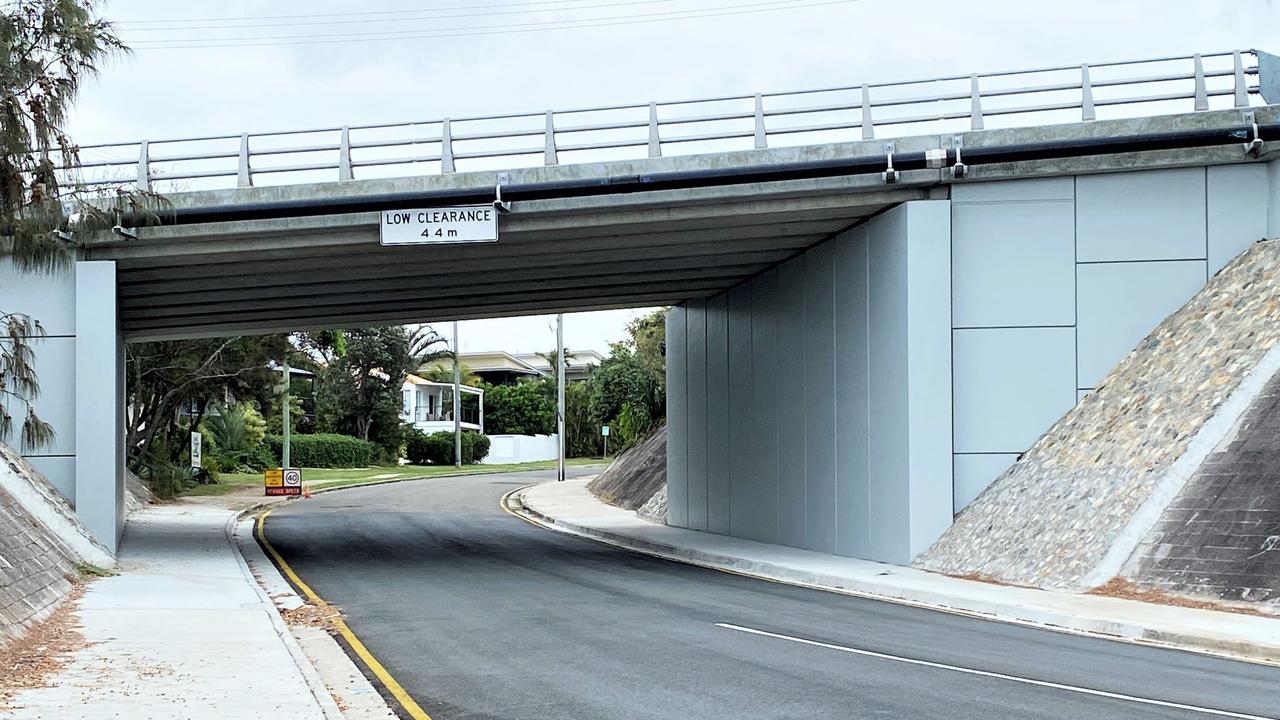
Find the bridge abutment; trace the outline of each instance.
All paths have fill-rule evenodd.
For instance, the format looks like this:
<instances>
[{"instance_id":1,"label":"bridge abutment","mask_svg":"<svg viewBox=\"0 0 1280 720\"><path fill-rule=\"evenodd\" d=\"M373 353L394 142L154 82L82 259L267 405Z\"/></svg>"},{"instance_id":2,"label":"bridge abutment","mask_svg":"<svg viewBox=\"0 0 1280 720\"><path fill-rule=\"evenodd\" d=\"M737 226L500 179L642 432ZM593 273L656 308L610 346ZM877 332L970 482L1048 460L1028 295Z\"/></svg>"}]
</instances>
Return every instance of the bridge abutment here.
<instances>
[{"instance_id":1,"label":"bridge abutment","mask_svg":"<svg viewBox=\"0 0 1280 720\"><path fill-rule=\"evenodd\" d=\"M115 261L77 261L68 270L55 274L23 273L6 260L0 271L0 310L27 314L44 326L46 336L32 342L41 392L33 404L39 416L52 425L56 436L48 447L21 450L23 455L72 504L81 521L113 553L123 528L124 428L124 346L118 322ZM18 427L26 409L17 401L9 401L8 407ZM9 443L18 446L16 433Z\"/></svg>"}]
</instances>

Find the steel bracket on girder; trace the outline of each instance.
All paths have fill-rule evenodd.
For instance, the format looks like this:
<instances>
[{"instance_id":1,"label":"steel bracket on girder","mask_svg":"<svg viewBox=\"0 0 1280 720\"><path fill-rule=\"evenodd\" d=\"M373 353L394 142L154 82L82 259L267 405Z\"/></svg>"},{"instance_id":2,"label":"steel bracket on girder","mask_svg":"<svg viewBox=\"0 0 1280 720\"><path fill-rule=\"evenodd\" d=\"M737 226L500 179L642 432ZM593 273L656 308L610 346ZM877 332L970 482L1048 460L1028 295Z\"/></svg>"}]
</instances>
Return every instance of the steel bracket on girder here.
<instances>
[{"instance_id":1,"label":"steel bracket on girder","mask_svg":"<svg viewBox=\"0 0 1280 720\"><path fill-rule=\"evenodd\" d=\"M959 136L954 136L952 140L952 145L955 152L955 162L952 166L951 171L953 179L963 179L967 174L967 167L962 160L963 137Z\"/></svg>"},{"instance_id":2,"label":"steel bracket on girder","mask_svg":"<svg viewBox=\"0 0 1280 720\"><path fill-rule=\"evenodd\" d=\"M495 197L493 204L496 210L501 214L508 214L511 210L511 202L503 201L501 189L504 183L509 182L509 177L507 173L499 173L497 179L495 190Z\"/></svg>"},{"instance_id":3,"label":"steel bracket on girder","mask_svg":"<svg viewBox=\"0 0 1280 720\"><path fill-rule=\"evenodd\" d=\"M886 163L886 169L882 174L883 181L887 184L897 184L899 177L899 172L893 168L893 155L895 148L895 143L885 143Z\"/></svg>"},{"instance_id":4,"label":"steel bracket on girder","mask_svg":"<svg viewBox=\"0 0 1280 720\"><path fill-rule=\"evenodd\" d=\"M135 240L138 238L135 228L127 228L122 225L122 215L118 211L116 214L116 221L112 228L112 232L117 235L126 239Z\"/></svg>"},{"instance_id":5,"label":"steel bracket on girder","mask_svg":"<svg viewBox=\"0 0 1280 720\"><path fill-rule=\"evenodd\" d=\"M1250 139L1244 145L1245 154L1249 157L1256 157L1260 156L1263 150L1264 143L1260 136L1260 132L1256 117L1253 111L1247 111L1243 113L1244 124L1250 128Z\"/></svg>"}]
</instances>

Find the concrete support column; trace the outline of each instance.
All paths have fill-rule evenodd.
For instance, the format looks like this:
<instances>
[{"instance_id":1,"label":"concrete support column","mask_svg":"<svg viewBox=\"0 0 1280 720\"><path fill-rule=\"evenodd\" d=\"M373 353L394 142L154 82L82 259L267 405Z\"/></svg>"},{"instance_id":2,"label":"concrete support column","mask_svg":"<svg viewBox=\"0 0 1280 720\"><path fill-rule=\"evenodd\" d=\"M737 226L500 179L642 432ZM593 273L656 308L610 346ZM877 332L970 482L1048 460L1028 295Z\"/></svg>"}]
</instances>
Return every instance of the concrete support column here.
<instances>
[{"instance_id":1,"label":"concrete support column","mask_svg":"<svg viewBox=\"0 0 1280 720\"><path fill-rule=\"evenodd\" d=\"M80 519L113 553L123 529L124 459L124 346L117 315L116 267L114 261L80 261L75 266L75 319L76 337L75 360L75 506Z\"/></svg>"},{"instance_id":2,"label":"concrete support column","mask_svg":"<svg viewBox=\"0 0 1280 720\"><path fill-rule=\"evenodd\" d=\"M668 525L901 564L928 547L950 524L952 516L951 254L950 202L916 201L903 204L719 296L692 300L669 310L666 323Z\"/></svg>"}]
</instances>

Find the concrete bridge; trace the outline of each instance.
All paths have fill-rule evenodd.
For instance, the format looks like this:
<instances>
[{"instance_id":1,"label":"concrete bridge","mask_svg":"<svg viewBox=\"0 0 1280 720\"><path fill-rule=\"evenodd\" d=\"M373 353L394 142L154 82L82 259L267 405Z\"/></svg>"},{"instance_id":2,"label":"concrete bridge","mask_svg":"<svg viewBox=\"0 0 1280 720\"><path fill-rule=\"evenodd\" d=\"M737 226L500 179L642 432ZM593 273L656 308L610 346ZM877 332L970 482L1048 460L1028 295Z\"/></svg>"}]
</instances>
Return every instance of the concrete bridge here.
<instances>
[{"instance_id":1,"label":"concrete bridge","mask_svg":"<svg viewBox=\"0 0 1280 720\"><path fill-rule=\"evenodd\" d=\"M699 529L902 564L926 547L965 505L1159 321L1248 243L1280 233L1280 171L1269 144L1280 136L1280 63L1265 52L1241 51L696 100L406 123L88 146L78 180L91 187L130 182L166 196L155 225L125 216L120 232L87 238L73 275L53 281L3 271L6 310L30 312L51 329L39 355L46 393L39 410L59 429L57 446L32 460L74 504L91 529L113 547L121 525L123 342L668 304L669 523ZM498 218L499 242L388 247L378 244L382 211L494 202L499 196L510 208Z\"/></svg>"}]
</instances>

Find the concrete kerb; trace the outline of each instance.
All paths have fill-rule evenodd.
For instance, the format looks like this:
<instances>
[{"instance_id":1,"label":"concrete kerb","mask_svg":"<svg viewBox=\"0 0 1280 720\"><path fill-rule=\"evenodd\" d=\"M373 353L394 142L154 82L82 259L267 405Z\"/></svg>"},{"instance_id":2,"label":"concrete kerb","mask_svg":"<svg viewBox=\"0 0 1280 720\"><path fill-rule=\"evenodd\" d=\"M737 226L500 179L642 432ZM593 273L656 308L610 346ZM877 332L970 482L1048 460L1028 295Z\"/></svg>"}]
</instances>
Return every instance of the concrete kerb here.
<instances>
[{"instance_id":1,"label":"concrete kerb","mask_svg":"<svg viewBox=\"0 0 1280 720\"><path fill-rule=\"evenodd\" d=\"M283 618L279 608L294 609L305 605L304 599L297 594L262 550L254 536L254 527L261 512L268 507L280 504L280 500L269 501L263 500L235 514L227 521L226 532L242 570L258 595L270 609L271 621L320 706L327 720L347 720L351 718L395 718L395 714L341 645L327 631L309 640L314 643L325 643L321 652L334 667L323 678L315 660L304 651L298 639ZM344 700L349 704L345 714L335 701L333 693L339 683L345 686Z\"/></svg>"},{"instance_id":2,"label":"concrete kerb","mask_svg":"<svg viewBox=\"0 0 1280 720\"><path fill-rule=\"evenodd\" d=\"M251 526L252 521L241 520L241 514L235 514L229 518L224 528L227 539L233 549L238 564L247 582L258 596L267 610L273 627L287 649L327 720L344 720L344 715L308 657L304 653L280 613L275 601L255 576L246 556L246 548L242 542L241 527L246 523ZM255 543L249 553L261 555L260 566L263 572L274 572L274 567L268 562Z\"/></svg>"},{"instance_id":3,"label":"concrete kerb","mask_svg":"<svg viewBox=\"0 0 1280 720\"><path fill-rule=\"evenodd\" d=\"M1024 606L1013 602L997 602L960 598L932 590L878 583L794 569L775 564L641 539L622 533L591 527L549 516L524 502L525 493L542 482L515 489L502 498L503 510L538 526L659 558L778 583L994 621L1079 635L1190 652L1252 663L1280 666L1280 644L1268 644L1189 631L1176 631L1148 626L1125 620L1107 620ZM886 576L899 567L886 565Z\"/></svg>"}]
</instances>

